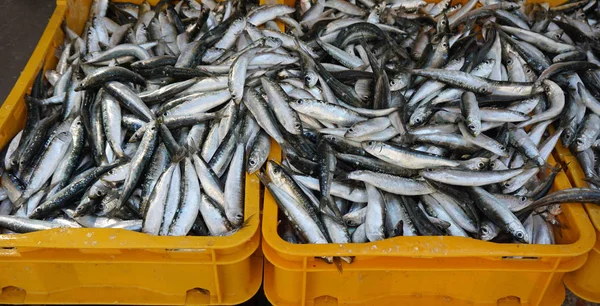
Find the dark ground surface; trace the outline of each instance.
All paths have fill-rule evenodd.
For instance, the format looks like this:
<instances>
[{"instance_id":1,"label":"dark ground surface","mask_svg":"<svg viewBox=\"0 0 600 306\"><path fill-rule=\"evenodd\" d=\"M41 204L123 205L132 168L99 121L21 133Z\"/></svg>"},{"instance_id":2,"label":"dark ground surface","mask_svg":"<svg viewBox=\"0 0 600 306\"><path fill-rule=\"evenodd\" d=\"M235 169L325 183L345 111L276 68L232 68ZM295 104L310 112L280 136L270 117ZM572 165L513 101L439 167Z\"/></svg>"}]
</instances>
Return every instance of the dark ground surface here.
<instances>
[{"instance_id":1,"label":"dark ground surface","mask_svg":"<svg viewBox=\"0 0 600 306\"><path fill-rule=\"evenodd\" d=\"M26 64L45 28L55 6L55 1L49 0L0 0L0 20L2 24L0 27L0 101L4 101Z\"/></svg>"},{"instance_id":2,"label":"dark ground surface","mask_svg":"<svg viewBox=\"0 0 600 306\"><path fill-rule=\"evenodd\" d=\"M0 26L0 57L2 61L0 68L0 101L3 102L9 93L27 62L46 26L55 6L55 2L51 0L0 0L0 20L2 24ZM587 303L577 298L572 294L568 294L563 306L592 306L600 304ZM243 305L263 305L266 301L263 295L259 293L254 299Z\"/></svg>"}]
</instances>

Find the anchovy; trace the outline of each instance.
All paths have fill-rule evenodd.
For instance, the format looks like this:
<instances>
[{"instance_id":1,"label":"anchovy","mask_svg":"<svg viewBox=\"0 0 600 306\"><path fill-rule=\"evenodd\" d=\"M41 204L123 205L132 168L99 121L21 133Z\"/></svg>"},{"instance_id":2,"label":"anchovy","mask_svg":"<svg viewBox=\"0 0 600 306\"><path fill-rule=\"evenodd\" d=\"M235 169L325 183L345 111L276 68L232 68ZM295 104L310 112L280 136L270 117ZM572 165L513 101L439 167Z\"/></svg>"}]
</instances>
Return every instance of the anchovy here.
<instances>
[{"instance_id":1,"label":"anchovy","mask_svg":"<svg viewBox=\"0 0 600 306\"><path fill-rule=\"evenodd\" d=\"M156 235L230 235L241 229L250 217L246 208L246 174L256 174L282 211L277 222L283 223L282 238L297 243L358 243L411 235L454 235L498 242L554 243L551 229L560 213L560 202L598 202L596 189L549 192L560 166L544 177L547 159L559 138L574 151L591 185L600 185L594 149L599 147L600 90L593 2L578 1L554 7L516 3L471 0L453 8L447 0L433 5L420 0L396 1L347 0L298 1L295 8L283 4L255 6L246 1L189 1L130 4L95 1L81 38L64 23L64 42L57 47L55 68L43 65L24 100L27 117L22 131L9 129L0 192L1 229L23 232L61 227L121 228ZM352 256L320 256L327 262L352 262ZM282 150L282 161L268 160L271 150Z\"/></svg>"}]
</instances>

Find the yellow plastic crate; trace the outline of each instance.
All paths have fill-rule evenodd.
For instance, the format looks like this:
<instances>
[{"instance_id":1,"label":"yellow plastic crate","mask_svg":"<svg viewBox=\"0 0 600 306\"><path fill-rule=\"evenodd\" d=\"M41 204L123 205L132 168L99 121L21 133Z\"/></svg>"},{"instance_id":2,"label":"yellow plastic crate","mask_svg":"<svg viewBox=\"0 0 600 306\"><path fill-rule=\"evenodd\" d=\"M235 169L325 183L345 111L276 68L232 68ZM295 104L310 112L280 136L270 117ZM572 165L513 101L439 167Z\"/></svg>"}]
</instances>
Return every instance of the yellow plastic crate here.
<instances>
[{"instance_id":1,"label":"yellow plastic crate","mask_svg":"<svg viewBox=\"0 0 600 306\"><path fill-rule=\"evenodd\" d=\"M19 235L0 235L0 304L10 303L37 304L159 304L164 305L187 304L238 304L250 299L261 286L263 260L260 249L259 208L261 193L258 179L250 175L246 179L245 216L248 225L230 237L159 237L117 229L57 229ZM30 89L38 72L45 61L45 70L56 66L57 60L54 55L55 49L62 44L64 36L60 26L65 19L70 28L80 33L87 19L91 0L60 0L35 50L13 89L0 109L0 147L4 147L23 126L26 114L23 97ZM150 0L154 4L159 0Z\"/></svg>"},{"instance_id":2,"label":"yellow plastic crate","mask_svg":"<svg viewBox=\"0 0 600 306\"><path fill-rule=\"evenodd\" d=\"M265 296L276 305L561 305L565 295L562 279L565 273L578 269L585 263L588 251L593 247L595 240L594 230L583 207L578 204L563 205L563 213L558 219L567 227L554 232L558 245L501 244L460 237L397 237L376 242L357 244L292 244L281 239L277 232L278 218L278 207L270 193L265 191L262 226L263 252L265 257L264 286ZM343 273L339 272L336 267L320 260L315 256L355 256L353 264L343 264ZM571 184L565 174L560 172L553 186L553 190L570 188ZM270 159L280 160L280 150L273 150ZM555 164L551 155L548 163Z\"/></svg>"},{"instance_id":3,"label":"yellow plastic crate","mask_svg":"<svg viewBox=\"0 0 600 306\"><path fill-rule=\"evenodd\" d=\"M566 274L564 281L568 288L574 293L585 300L600 303L600 206L591 204L585 204L584 206L595 229L596 235L596 241L594 247L589 252L587 261L580 269ZM576 187L588 187L588 183L584 181L585 175L576 157L574 157L568 149L559 144L556 149L556 153L558 157L567 167L566 173L572 185Z\"/></svg>"},{"instance_id":4,"label":"yellow plastic crate","mask_svg":"<svg viewBox=\"0 0 600 306\"><path fill-rule=\"evenodd\" d=\"M330 244L314 245L292 244L283 240L277 233L278 217L278 207L269 192L265 192L262 229L263 239L262 246L265 259L263 291L270 302L276 305L500 305L561 305L565 295L562 279L566 272L577 270L584 264L596 240L595 232L582 206L578 204L564 205L559 220L568 226L555 232L557 245L500 244L459 237L398 237L372 243L356 244ZM335 266L325 263L316 256L355 256L353 264L343 264L343 273L339 272ZM555 180L552 191L573 187L564 172L560 172ZM271 159L281 160L281 153L276 143L272 142ZM554 1L534 0L528 3L548 2L552 5L563 4L563 0ZM288 5L294 5L294 0L280 1ZM555 164L554 158L550 155L549 164ZM452 1L456 3L467 1Z\"/></svg>"}]
</instances>

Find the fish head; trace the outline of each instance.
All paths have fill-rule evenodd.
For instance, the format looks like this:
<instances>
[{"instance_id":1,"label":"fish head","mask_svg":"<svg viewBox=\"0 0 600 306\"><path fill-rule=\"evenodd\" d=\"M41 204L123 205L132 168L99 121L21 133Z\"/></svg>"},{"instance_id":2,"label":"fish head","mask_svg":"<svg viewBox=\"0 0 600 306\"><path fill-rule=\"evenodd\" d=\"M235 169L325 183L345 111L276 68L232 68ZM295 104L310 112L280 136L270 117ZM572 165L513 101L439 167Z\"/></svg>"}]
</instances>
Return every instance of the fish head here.
<instances>
[{"instance_id":1,"label":"fish head","mask_svg":"<svg viewBox=\"0 0 600 306\"><path fill-rule=\"evenodd\" d=\"M479 232L480 239L481 239L485 241L490 241L495 238L498 234L498 227L493 224L494 223L488 222L487 221L482 223L480 227Z\"/></svg>"},{"instance_id":2,"label":"fish head","mask_svg":"<svg viewBox=\"0 0 600 306\"><path fill-rule=\"evenodd\" d=\"M370 140L372 141L366 141L361 143L361 147L368 152L379 152L381 151L383 147L383 143L381 142Z\"/></svg>"},{"instance_id":3,"label":"fish head","mask_svg":"<svg viewBox=\"0 0 600 306\"><path fill-rule=\"evenodd\" d=\"M493 59L486 59L478 65L473 69L472 74L483 75L491 73L492 70L495 64L495 60Z\"/></svg>"},{"instance_id":4,"label":"fish head","mask_svg":"<svg viewBox=\"0 0 600 306\"><path fill-rule=\"evenodd\" d=\"M404 73L400 73L395 76L389 81L390 89L390 91L398 91L404 88L408 85L410 77L410 74Z\"/></svg>"},{"instance_id":5,"label":"fish head","mask_svg":"<svg viewBox=\"0 0 600 306\"><path fill-rule=\"evenodd\" d=\"M258 154L249 154L247 162L247 169L248 173L253 173L257 171L259 166L259 158Z\"/></svg>"},{"instance_id":6,"label":"fish head","mask_svg":"<svg viewBox=\"0 0 600 306\"><path fill-rule=\"evenodd\" d=\"M508 3L503 3L504 5L504 9L508 11L510 11L518 9L521 7L518 3L510 2L506 2Z\"/></svg>"},{"instance_id":7,"label":"fish head","mask_svg":"<svg viewBox=\"0 0 600 306\"><path fill-rule=\"evenodd\" d=\"M519 196L518 199L519 205L522 205L519 207L526 207L532 204L534 200L526 196Z\"/></svg>"},{"instance_id":8,"label":"fish head","mask_svg":"<svg viewBox=\"0 0 600 306\"><path fill-rule=\"evenodd\" d=\"M283 178L283 170L281 166L276 162L272 160L268 160L267 163L266 170L269 177L273 182L280 182Z\"/></svg>"},{"instance_id":9,"label":"fish head","mask_svg":"<svg viewBox=\"0 0 600 306\"><path fill-rule=\"evenodd\" d=\"M507 224L507 226L508 232L518 241L522 243L531 243L531 240L529 235L521 223L517 221Z\"/></svg>"},{"instance_id":10,"label":"fish head","mask_svg":"<svg viewBox=\"0 0 600 306\"><path fill-rule=\"evenodd\" d=\"M464 164L466 168L470 170L477 171L483 170L488 167L487 166L489 162L489 158L481 157L478 157L467 160Z\"/></svg>"},{"instance_id":11,"label":"fish head","mask_svg":"<svg viewBox=\"0 0 600 306\"><path fill-rule=\"evenodd\" d=\"M367 21L367 22L376 24L380 22L380 11L376 9L373 10L372 9L368 16Z\"/></svg>"},{"instance_id":12,"label":"fish head","mask_svg":"<svg viewBox=\"0 0 600 306\"><path fill-rule=\"evenodd\" d=\"M467 117L465 121L466 126L467 128L474 137L477 137L481 132L481 124L480 120L475 120L474 118L468 117Z\"/></svg>"},{"instance_id":13,"label":"fish head","mask_svg":"<svg viewBox=\"0 0 600 306\"><path fill-rule=\"evenodd\" d=\"M575 143L574 141L573 146L576 152L580 152L583 151L591 146L590 141L592 140L591 139L582 134L575 138Z\"/></svg>"},{"instance_id":14,"label":"fish head","mask_svg":"<svg viewBox=\"0 0 600 306\"><path fill-rule=\"evenodd\" d=\"M311 71L307 71L304 77L305 84L309 87L314 87L319 79L318 75L315 71L309 70Z\"/></svg>"},{"instance_id":15,"label":"fish head","mask_svg":"<svg viewBox=\"0 0 600 306\"><path fill-rule=\"evenodd\" d=\"M563 133L560 138L561 138L561 143L564 145L562 146L569 147L573 142L575 133L576 133L573 127L571 126L569 126L565 128Z\"/></svg>"},{"instance_id":16,"label":"fish head","mask_svg":"<svg viewBox=\"0 0 600 306\"><path fill-rule=\"evenodd\" d=\"M267 37L264 38L264 45L272 49L276 49L280 47L283 43L279 38L267 36Z\"/></svg>"},{"instance_id":17,"label":"fish head","mask_svg":"<svg viewBox=\"0 0 600 306\"><path fill-rule=\"evenodd\" d=\"M515 180L511 178L511 179L508 180L503 182L501 185L502 189L502 193L506 194L511 193L519 189L520 188L515 188Z\"/></svg>"},{"instance_id":18,"label":"fish head","mask_svg":"<svg viewBox=\"0 0 600 306\"><path fill-rule=\"evenodd\" d=\"M417 108L411 116L409 120L409 126L411 127L415 127L420 126L426 122L428 118L428 116L432 113L427 108L423 107L424 108Z\"/></svg>"},{"instance_id":19,"label":"fish head","mask_svg":"<svg viewBox=\"0 0 600 306\"><path fill-rule=\"evenodd\" d=\"M69 132L68 132L64 131L66 132L61 132L55 136L56 139L61 142L65 143L69 142L71 137Z\"/></svg>"},{"instance_id":20,"label":"fish head","mask_svg":"<svg viewBox=\"0 0 600 306\"><path fill-rule=\"evenodd\" d=\"M508 168L502 161L495 159L497 160L494 160L489 163L491 171L492 170L505 170Z\"/></svg>"}]
</instances>

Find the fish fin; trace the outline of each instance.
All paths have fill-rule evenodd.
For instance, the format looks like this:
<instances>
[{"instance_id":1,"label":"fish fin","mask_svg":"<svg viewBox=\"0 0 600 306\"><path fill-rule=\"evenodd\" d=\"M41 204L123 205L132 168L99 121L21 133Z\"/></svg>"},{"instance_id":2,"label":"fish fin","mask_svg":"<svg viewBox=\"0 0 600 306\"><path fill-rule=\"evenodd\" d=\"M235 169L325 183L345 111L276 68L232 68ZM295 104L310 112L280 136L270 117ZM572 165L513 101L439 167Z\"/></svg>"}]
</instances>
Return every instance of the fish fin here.
<instances>
[{"instance_id":1,"label":"fish fin","mask_svg":"<svg viewBox=\"0 0 600 306\"><path fill-rule=\"evenodd\" d=\"M11 215L16 213L23 205L24 204L29 200L21 195L21 197L20 197L13 203L13 207L11 211Z\"/></svg>"},{"instance_id":2,"label":"fish fin","mask_svg":"<svg viewBox=\"0 0 600 306\"><path fill-rule=\"evenodd\" d=\"M185 157L190 155L190 151L191 152L187 146L181 146L179 150L172 156L171 155L171 160L174 162L179 162L185 158Z\"/></svg>"},{"instance_id":3,"label":"fish fin","mask_svg":"<svg viewBox=\"0 0 600 306\"><path fill-rule=\"evenodd\" d=\"M189 144L187 141L184 145L186 151L191 155L191 154L195 154L197 151L198 146L197 146L196 142L192 137L189 141Z\"/></svg>"},{"instance_id":4,"label":"fish fin","mask_svg":"<svg viewBox=\"0 0 600 306\"><path fill-rule=\"evenodd\" d=\"M527 161L522 167L524 170L528 170L538 168L552 169L554 166L551 165L546 162L542 165L540 165L535 161L531 159Z\"/></svg>"},{"instance_id":5,"label":"fish fin","mask_svg":"<svg viewBox=\"0 0 600 306\"><path fill-rule=\"evenodd\" d=\"M329 217L334 221L340 224L344 224L341 214L337 208L333 200L330 195L329 197L322 197L319 202L319 207L318 209L320 213ZM332 215L324 210L327 207L329 207L331 211L332 211L334 215Z\"/></svg>"},{"instance_id":6,"label":"fish fin","mask_svg":"<svg viewBox=\"0 0 600 306\"><path fill-rule=\"evenodd\" d=\"M597 187L600 187L600 177L596 176L597 177L587 177L583 179L585 181Z\"/></svg>"},{"instance_id":7,"label":"fish fin","mask_svg":"<svg viewBox=\"0 0 600 306\"><path fill-rule=\"evenodd\" d=\"M256 172L255 174L263 185L267 187L270 182L270 180L264 173L260 172Z\"/></svg>"},{"instance_id":8,"label":"fish fin","mask_svg":"<svg viewBox=\"0 0 600 306\"><path fill-rule=\"evenodd\" d=\"M403 236L404 232L403 228L404 222L403 220L399 220L395 227L394 226L393 234L394 232L394 237L399 236Z\"/></svg>"},{"instance_id":9,"label":"fish fin","mask_svg":"<svg viewBox=\"0 0 600 306\"><path fill-rule=\"evenodd\" d=\"M343 274L343 269L342 262L341 258L336 256L337 257L333 257L333 262L335 265L337 269L340 274Z\"/></svg>"},{"instance_id":10,"label":"fish fin","mask_svg":"<svg viewBox=\"0 0 600 306\"><path fill-rule=\"evenodd\" d=\"M248 227L250 225L250 221L252 220L255 215L256 214L251 214L253 215L248 216L248 218L244 220L241 226L240 225L240 229L243 228Z\"/></svg>"},{"instance_id":11,"label":"fish fin","mask_svg":"<svg viewBox=\"0 0 600 306\"><path fill-rule=\"evenodd\" d=\"M319 202L319 211L323 212L325 208L326 207L328 206L327 199L325 197L321 197L320 201Z\"/></svg>"},{"instance_id":12,"label":"fish fin","mask_svg":"<svg viewBox=\"0 0 600 306\"><path fill-rule=\"evenodd\" d=\"M215 117L214 119L220 119L225 118L230 116L226 114L227 108L226 109L225 107L221 109L215 112L214 111Z\"/></svg>"}]
</instances>

